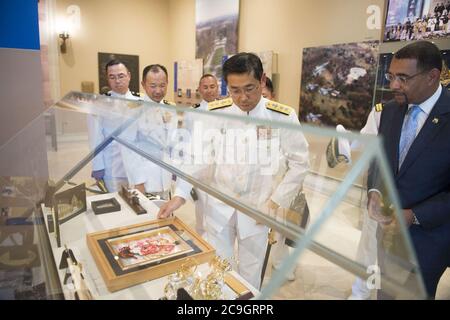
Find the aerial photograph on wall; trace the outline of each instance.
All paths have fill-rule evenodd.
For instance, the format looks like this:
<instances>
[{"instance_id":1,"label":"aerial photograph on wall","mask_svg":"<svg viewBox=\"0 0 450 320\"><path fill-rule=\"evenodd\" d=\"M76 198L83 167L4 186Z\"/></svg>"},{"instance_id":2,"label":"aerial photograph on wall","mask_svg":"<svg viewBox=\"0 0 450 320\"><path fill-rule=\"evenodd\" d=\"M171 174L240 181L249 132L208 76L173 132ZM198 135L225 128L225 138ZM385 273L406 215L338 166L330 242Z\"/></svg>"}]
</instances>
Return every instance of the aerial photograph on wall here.
<instances>
[{"instance_id":1,"label":"aerial photograph on wall","mask_svg":"<svg viewBox=\"0 0 450 320\"><path fill-rule=\"evenodd\" d=\"M299 115L300 121L317 125L334 126L341 123L346 129L359 130L364 126L367 117L372 107L377 66L379 41L352 43L306 48L303 51L302 72L300 90L300 98Z\"/></svg>"},{"instance_id":2,"label":"aerial photograph on wall","mask_svg":"<svg viewBox=\"0 0 450 320\"><path fill-rule=\"evenodd\" d=\"M229 0L225 1L219 0L196 0L196 59L203 59L204 69L204 73L209 73L214 75L220 80L222 76L221 69L224 57L237 53L238 37L239 0Z\"/></svg>"}]
</instances>

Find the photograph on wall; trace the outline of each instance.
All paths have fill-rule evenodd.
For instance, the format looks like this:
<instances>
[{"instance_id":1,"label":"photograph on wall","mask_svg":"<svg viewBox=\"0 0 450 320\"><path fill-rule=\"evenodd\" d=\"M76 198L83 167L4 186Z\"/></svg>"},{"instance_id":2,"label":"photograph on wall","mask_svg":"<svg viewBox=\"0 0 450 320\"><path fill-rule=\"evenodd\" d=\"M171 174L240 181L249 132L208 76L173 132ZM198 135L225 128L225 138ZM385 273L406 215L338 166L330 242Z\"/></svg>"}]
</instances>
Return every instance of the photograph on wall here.
<instances>
[{"instance_id":1,"label":"photograph on wall","mask_svg":"<svg viewBox=\"0 0 450 320\"><path fill-rule=\"evenodd\" d=\"M86 190L84 183L66 190L55 194L53 202L54 206L55 213L60 225L81 213L87 211L86 198Z\"/></svg>"},{"instance_id":2,"label":"photograph on wall","mask_svg":"<svg viewBox=\"0 0 450 320\"><path fill-rule=\"evenodd\" d=\"M334 126L341 123L346 129L359 130L364 126L367 116L371 109L372 105L379 45L378 41L353 43L307 48L303 49L302 74L301 79L299 117L301 121L317 125Z\"/></svg>"},{"instance_id":3,"label":"photograph on wall","mask_svg":"<svg viewBox=\"0 0 450 320\"><path fill-rule=\"evenodd\" d=\"M449 37L450 33L450 25L449 21L450 15L450 0L389 0L388 3L384 31L384 42L395 41L402 41L444 38Z\"/></svg>"},{"instance_id":4,"label":"photograph on wall","mask_svg":"<svg viewBox=\"0 0 450 320\"><path fill-rule=\"evenodd\" d=\"M273 73L277 73L276 59L276 55L272 52L274 51L263 51L254 53L260 58L263 65L263 68L265 75L271 78L273 77Z\"/></svg>"},{"instance_id":5,"label":"photograph on wall","mask_svg":"<svg viewBox=\"0 0 450 320\"><path fill-rule=\"evenodd\" d=\"M238 31L239 9L239 0L196 0L196 58L203 59L203 72L215 75L220 82L222 78L222 69L223 57L236 53L238 46Z\"/></svg>"},{"instance_id":6,"label":"photograph on wall","mask_svg":"<svg viewBox=\"0 0 450 320\"><path fill-rule=\"evenodd\" d=\"M125 63L131 74L131 78L129 86L130 91L135 92L140 92L139 71L139 56L137 55L120 54L112 53L108 53L98 52L98 63L99 85L99 93L104 93L109 91L108 82L106 76L105 66L109 61L113 59L117 59Z\"/></svg>"},{"instance_id":7,"label":"photograph on wall","mask_svg":"<svg viewBox=\"0 0 450 320\"><path fill-rule=\"evenodd\" d=\"M393 57L393 53L386 53L380 54L379 61L379 65L378 69L377 76L376 90L374 98L374 105L378 103L385 103L394 98L393 94L385 90L389 90L389 83L385 77L385 74L389 71L389 67ZM441 82L444 87L450 88L450 73L449 69L450 63L450 50L441 50L441 54L443 59L443 65L441 75Z\"/></svg>"}]
</instances>

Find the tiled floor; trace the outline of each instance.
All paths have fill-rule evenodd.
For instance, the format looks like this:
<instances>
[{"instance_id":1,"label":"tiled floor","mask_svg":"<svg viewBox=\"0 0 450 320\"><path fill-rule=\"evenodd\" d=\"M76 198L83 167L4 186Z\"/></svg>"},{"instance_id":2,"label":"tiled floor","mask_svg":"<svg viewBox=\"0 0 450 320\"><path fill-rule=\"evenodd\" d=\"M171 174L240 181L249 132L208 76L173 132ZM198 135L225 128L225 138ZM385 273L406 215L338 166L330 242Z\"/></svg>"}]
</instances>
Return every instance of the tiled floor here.
<instances>
[{"instance_id":1,"label":"tiled floor","mask_svg":"<svg viewBox=\"0 0 450 320\"><path fill-rule=\"evenodd\" d=\"M301 255L296 267L296 281L287 281L273 297L275 299L346 299L351 292L351 286L354 279L353 275L310 251L306 251ZM324 226L317 236L315 241L327 246L350 258L355 258L357 244L361 233L359 227L361 223L360 219L359 208L354 205L354 201L340 203L338 209ZM88 153L86 140L79 142L70 140L66 142L59 141L58 152L48 151L50 175L55 179L60 178L82 158ZM317 219L317 215L329 197L314 190L313 189L306 190L312 216L311 220L312 224ZM194 226L195 219L193 203L188 203L178 210L177 215L189 225ZM438 290L437 299L450 299L450 269L448 269L441 281ZM72 180L78 183L90 180L90 164L79 172ZM268 266L263 286L267 284L273 270Z\"/></svg>"}]
</instances>

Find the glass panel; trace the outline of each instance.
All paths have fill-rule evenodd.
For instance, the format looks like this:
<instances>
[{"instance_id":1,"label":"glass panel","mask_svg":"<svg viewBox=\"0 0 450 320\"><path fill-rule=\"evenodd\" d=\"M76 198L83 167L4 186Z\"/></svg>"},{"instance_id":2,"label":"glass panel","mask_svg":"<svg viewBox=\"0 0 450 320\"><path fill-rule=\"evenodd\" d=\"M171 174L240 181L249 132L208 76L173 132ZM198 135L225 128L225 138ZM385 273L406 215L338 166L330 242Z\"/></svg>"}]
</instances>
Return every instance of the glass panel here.
<instances>
[{"instance_id":1,"label":"glass panel","mask_svg":"<svg viewBox=\"0 0 450 320\"><path fill-rule=\"evenodd\" d=\"M17 299L60 299L62 291L57 280L54 263L49 256L50 250L41 211L36 206L45 196L48 172L47 168L46 145L46 115L43 114L35 119L8 141L0 147L0 289L0 299L4 300Z\"/></svg>"},{"instance_id":2,"label":"glass panel","mask_svg":"<svg viewBox=\"0 0 450 320\"><path fill-rule=\"evenodd\" d=\"M85 182L87 212L75 214L55 225L56 230L48 235L55 262L58 266L66 245L85 267L83 275L94 298L160 298L167 281L166 277L115 291L102 276L98 259L86 242L86 236L91 233L152 221L159 213L167 213L163 199L182 197L188 202L174 213L200 234L215 249L215 253L229 260L238 279L252 290L257 299L288 297L290 289L283 285L285 276L291 277L291 271L296 269L297 277L308 279L292 283L305 295L294 298L344 297L342 280L330 281L324 292L315 290L327 273L331 277L331 267L337 275L344 274L349 290L353 276L368 279L383 290L369 294L397 298L425 298L423 288L415 257L402 219L398 219L399 206L377 137L302 125L285 110L279 110L273 121L261 120L240 112L206 111L73 92L57 103L54 111L59 123L66 123L66 129L56 128L57 146L50 135L47 142L48 175L56 182L56 191L60 194L74 186ZM383 196L383 204L378 215L369 216L367 208L367 172L371 172L371 185L375 183ZM115 193L123 186L141 188L144 194L138 194L139 203L149 213L139 215L130 210L129 203ZM116 211L104 216L94 214L91 208L92 201L109 199L115 197L131 214ZM66 288L64 269L57 272L66 298L73 298L74 292ZM372 218L396 217L383 227ZM55 212L43 207L47 227L53 225L47 221ZM48 188L43 187L41 193L31 203L40 203ZM100 177L111 193L101 194ZM70 125L78 125L77 136L70 136ZM270 230L276 233L273 237L278 242L269 249L267 244L273 240ZM115 164L116 159L122 162L122 175ZM282 245L287 237L294 249ZM203 224L197 220L199 211L203 212ZM205 274L205 264L200 265L198 272ZM138 235L147 230L136 229ZM103 176L97 173L104 169Z\"/></svg>"},{"instance_id":3,"label":"glass panel","mask_svg":"<svg viewBox=\"0 0 450 320\"><path fill-rule=\"evenodd\" d=\"M319 223L318 230L313 239L316 250L326 256L331 252L337 259L333 262L339 265L341 259L351 272L360 273L376 266L377 259L383 259L372 252L372 263L363 262L359 237L369 237L368 246L381 246L379 253L387 252L389 263L381 268L391 295L402 298L408 297L407 293L390 284L389 279L400 277L400 273L395 268L405 269L404 273L408 276L416 261L404 240L396 240L398 248L392 252L389 242L392 235L385 236L377 241L380 231L373 219L367 218L366 201L366 186L368 165L378 145L375 138L351 135L353 139L350 144L354 146L353 159L346 166L329 167L325 152L330 135L337 135L322 129L304 127L303 131L292 124L269 122L215 112L211 113L145 103L143 112L133 124L118 135L118 141L129 148L136 148L142 157L135 158L132 167L145 176L151 176L152 169L145 168L155 166L144 158L151 159L209 193L205 208L208 213L222 210L221 214L207 214L205 218L208 239L221 255L228 258L243 277L256 288L260 287L257 272L245 273L245 263L265 262L260 258L266 253L267 225L286 234L297 232L298 228L286 219L299 199L300 181L304 179L304 193L309 201L312 224ZM282 205L277 209L268 209L268 202L283 182L287 189L277 202ZM239 240L246 239L237 251L232 250L233 246L222 242L235 237ZM255 224L241 213L234 215L235 207L266 226ZM347 190L342 190L342 181L349 178L350 173L351 180ZM370 230L361 234L354 226L359 224ZM153 191L163 191L166 187L162 183L155 187ZM186 190L178 191L185 195L189 194L192 186L188 185ZM332 209L326 207L328 201L336 202ZM322 213L328 209L330 218L324 219ZM245 226L246 222L252 225L248 228L242 227L234 228L235 225ZM415 278L413 286L418 287L420 281ZM405 285L404 276L397 284ZM223 232L228 232L229 238L223 237ZM344 142L343 137L337 144ZM359 161L359 167L353 166Z\"/></svg>"}]
</instances>

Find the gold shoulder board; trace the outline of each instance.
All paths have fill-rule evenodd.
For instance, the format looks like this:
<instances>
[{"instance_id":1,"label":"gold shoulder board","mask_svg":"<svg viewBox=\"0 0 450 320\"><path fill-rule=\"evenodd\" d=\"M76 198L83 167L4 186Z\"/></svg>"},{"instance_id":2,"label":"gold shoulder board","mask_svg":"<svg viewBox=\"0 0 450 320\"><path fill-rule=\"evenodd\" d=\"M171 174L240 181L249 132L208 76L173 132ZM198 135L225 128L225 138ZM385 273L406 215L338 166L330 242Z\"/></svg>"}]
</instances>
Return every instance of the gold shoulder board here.
<instances>
[{"instance_id":1,"label":"gold shoulder board","mask_svg":"<svg viewBox=\"0 0 450 320\"><path fill-rule=\"evenodd\" d=\"M293 108L289 107L290 106L285 105L272 101L267 101L266 106L267 109L277 112L287 115L289 115L293 112Z\"/></svg>"},{"instance_id":2,"label":"gold shoulder board","mask_svg":"<svg viewBox=\"0 0 450 320\"><path fill-rule=\"evenodd\" d=\"M213 101L208 103L208 110L212 111L213 110L219 109L231 106L233 103L232 99L230 98L225 98L225 99Z\"/></svg>"},{"instance_id":3,"label":"gold shoulder board","mask_svg":"<svg viewBox=\"0 0 450 320\"><path fill-rule=\"evenodd\" d=\"M383 109L383 104L381 103L379 103L375 105L375 111L377 112L381 112Z\"/></svg>"},{"instance_id":4,"label":"gold shoulder board","mask_svg":"<svg viewBox=\"0 0 450 320\"><path fill-rule=\"evenodd\" d=\"M176 105L174 102L166 100L163 100L163 103L167 105L177 106Z\"/></svg>"}]
</instances>

